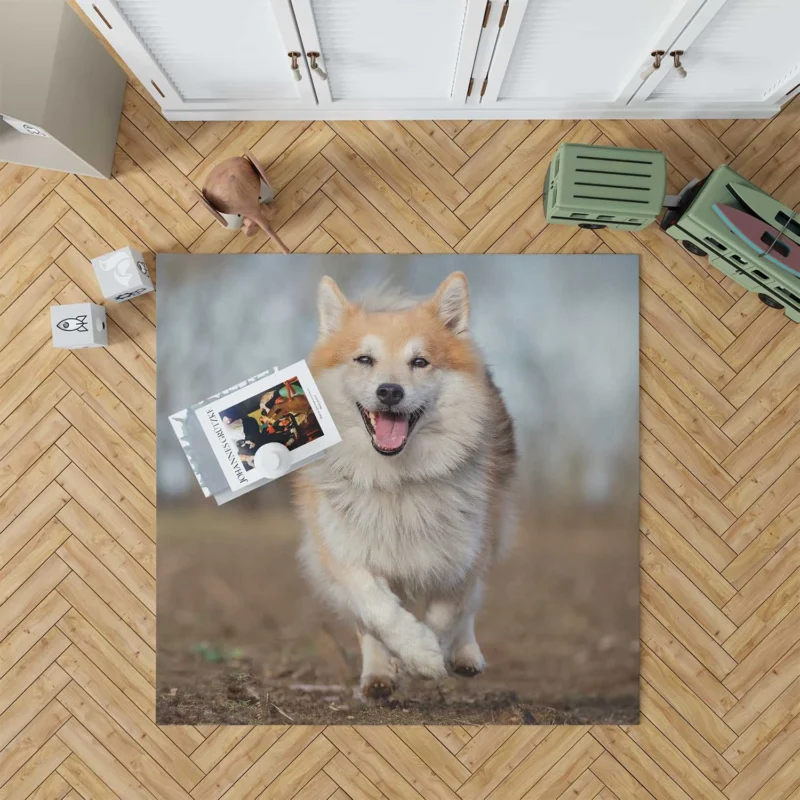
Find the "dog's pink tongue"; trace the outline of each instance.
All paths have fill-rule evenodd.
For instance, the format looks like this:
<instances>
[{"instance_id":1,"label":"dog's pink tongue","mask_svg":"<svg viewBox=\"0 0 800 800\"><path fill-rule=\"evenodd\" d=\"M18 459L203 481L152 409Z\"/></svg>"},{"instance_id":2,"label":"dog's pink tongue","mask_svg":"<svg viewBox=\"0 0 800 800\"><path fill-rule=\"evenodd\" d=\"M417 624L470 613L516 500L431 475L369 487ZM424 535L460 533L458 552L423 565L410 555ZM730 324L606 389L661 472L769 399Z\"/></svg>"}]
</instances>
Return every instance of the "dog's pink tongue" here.
<instances>
[{"instance_id":1,"label":"dog's pink tongue","mask_svg":"<svg viewBox=\"0 0 800 800\"><path fill-rule=\"evenodd\" d=\"M408 419L405 417L389 415L377 412L375 426L375 442L381 449L388 450L392 450L401 447L404 443L408 435Z\"/></svg>"}]
</instances>

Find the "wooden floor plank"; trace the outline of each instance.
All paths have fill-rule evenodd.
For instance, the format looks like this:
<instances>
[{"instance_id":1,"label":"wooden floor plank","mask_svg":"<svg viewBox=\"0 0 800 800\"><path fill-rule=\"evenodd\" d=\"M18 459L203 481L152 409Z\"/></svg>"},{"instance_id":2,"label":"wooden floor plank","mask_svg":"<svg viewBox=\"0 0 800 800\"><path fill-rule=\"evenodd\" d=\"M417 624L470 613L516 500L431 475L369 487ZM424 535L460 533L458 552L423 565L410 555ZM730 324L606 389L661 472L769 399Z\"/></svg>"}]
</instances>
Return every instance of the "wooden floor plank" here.
<instances>
[{"instance_id":1,"label":"wooden floor plank","mask_svg":"<svg viewBox=\"0 0 800 800\"><path fill-rule=\"evenodd\" d=\"M398 231L403 232L407 239L415 247L432 248L437 252L450 252L450 247L427 223L405 204L403 198L384 182L352 149L338 141L329 145L324 149L323 154L355 188L365 196L386 219L392 222ZM356 232L369 221L369 216L358 215L361 227L342 209L341 216L348 220L353 233L349 234L345 233L345 240L352 240L352 247L360 240ZM364 249L357 252L383 252L367 237L364 242ZM339 227L347 229L348 225L340 220ZM379 229L378 225L373 224L376 234Z\"/></svg>"},{"instance_id":2,"label":"wooden floor plank","mask_svg":"<svg viewBox=\"0 0 800 800\"><path fill-rule=\"evenodd\" d=\"M465 200L469 192L398 123L391 121L367 121L365 126L391 150L400 155L400 159L416 176L424 184L451 210Z\"/></svg>"},{"instance_id":3,"label":"wooden floor plank","mask_svg":"<svg viewBox=\"0 0 800 800\"><path fill-rule=\"evenodd\" d=\"M642 677L652 684L658 685L665 700L688 722L693 726L704 739L719 752L727 748L736 738L736 733L690 689L648 648L644 647L642 651L641 671ZM733 705L731 712L737 707Z\"/></svg>"},{"instance_id":4,"label":"wooden floor plank","mask_svg":"<svg viewBox=\"0 0 800 800\"><path fill-rule=\"evenodd\" d=\"M441 129L435 122L421 120L415 121L408 120L399 122L431 155L434 159L452 174L454 173L469 160L469 156L448 136Z\"/></svg>"},{"instance_id":5,"label":"wooden floor plank","mask_svg":"<svg viewBox=\"0 0 800 800\"><path fill-rule=\"evenodd\" d=\"M501 128L503 124L503 120L472 120L467 123L453 138L457 145L463 149L468 155L472 156L484 143L490 139L493 134Z\"/></svg>"},{"instance_id":6,"label":"wooden floor plank","mask_svg":"<svg viewBox=\"0 0 800 800\"><path fill-rule=\"evenodd\" d=\"M77 647L73 646L59 658L59 664L74 680L60 694L61 701L76 715L76 706L89 707L78 719L88 728L90 718L96 721L99 730L123 731L140 745L132 750L127 741L113 748L106 735L102 739L118 760L123 753L142 758L146 752L179 786L188 791L202 778L202 771L152 722L150 713L144 713ZM144 772L136 770L136 774L142 774L146 780L151 780L155 769ZM107 713L97 715L95 707L98 703ZM185 799L189 796L179 791L176 795ZM87 690L92 692L91 696L86 694ZM162 773L155 773L159 779Z\"/></svg>"},{"instance_id":7,"label":"wooden floor plank","mask_svg":"<svg viewBox=\"0 0 800 800\"><path fill-rule=\"evenodd\" d=\"M37 169L31 166L9 163L0 167L0 206L19 189Z\"/></svg>"},{"instance_id":8,"label":"wooden floor plank","mask_svg":"<svg viewBox=\"0 0 800 800\"><path fill-rule=\"evenodd\" d=\"M4 312L20 295L28 289L30 284L42 274L64 250L68 244L66 240L55 228L51 228L0 280L0 315Z\"/></svg>"},{"instance_id":9,"label":"wooden floor plank","mask_svg":"<svg viewBox=\"0 0 800 800\"><path fill-rule=\"evenodd\" d=\"M646 356L642 354L640 358L640 382L642 389L652 397L658 398L658 402L665 412L689 434L694 442L702 447L729 472L724 460L735 448L735 444L700 410L696 404L679 389L677 385Z\"/></svg>"},{"instance_id":10,"label":"wooden floor plank","mask_svg":"<svg viewBox=\"0 0 800 800\"><path fill-rule=\"evenodd\" d=\"M107 605L75 572L71 572L58 586L57 593L75 610L85 618L90 619L93 627L151 684L155 681L155 651Z\"/></svg>"},{"instance_id":11,"label":"wooden floor plank","mask_svg":"<svg viewBox=\"0 0 800 800\"><path fill-rule=\"evenodd\" d=\"M800 382L800 353L796 352L752 393L744 404L733 414L723 426L723 430L737 445L747 436L776 408L793 392Z\"/></svg>"},{"instance_id":12,"label":"wooden floor plank","mask_svg":"<svg viewBox=\"0 0 800 800\"><path fill-rule=\"evenodd\" d=\"M84 437L74 428L70 428L58 441L59 448L94 482L144 531L151 530L155 524L155 510L152 504Z\"/></svg>"},{"instance_id":13,"label":"wooden floor plank","mask_svg":"<svg viewBox=\"0 0 800 800\"><path fill-rule=\"evenodd\" d=\"M61 559L75 573L139 636L152 648L155 648L155 619L143 602L117 579L115 575L76 538L72 537L63 544L58 553Z\"/></svg>"},{"instance_id":14,"label":"wooden floor plank","mask_svg":"<svg viewBox=\"0 0 800 800\"><path fill-rule=\"evenodd\" d=\"M20 185L2 205L0 212L0 242L6 237L16 224L19 219L25 217L43 201L64 177L63 173L55 171L41 169L36 171Z\"/></svg>"},{"instance_id":15,"label":"wooden floor plank","mask_svg":"<svg viewBox=\"0 0 800 800\"><path fill-rule=\"evenodd\" d=\"M110 569L118 580L125 586L151 611L155 611L155 579L88 514L74 499L58 511L57 519L103 563Z\"/></svg>"},{"instance_id":16,"label":"wooden floor plank","mask_svg":"<svg viewBox=\"0 0 800 800\"><path fill-rule=\"evenodd\" d=\"M786 398L734 450L721 461L722 465L731 476L740 479L766 455L772 447L782 440L800 421L800 389L796 389Z\"/></svg>"},{"instance_id":17,"label":"wooden floor plank","mask_svg":"<svg viewBox=\"0 0 800 800\"><path fill-rule=\"evenodd\" d=\"M59 731L58 736L81 762L85 763L90 771L103 786L107 786L117 797L135 800L157 800L106 748L73 716ZM93 789L97 788L97 784L85 775L77 778L77 781L85 781L85 785Z\"/></svg>"},{"instance_id":18,"label":"wooden floor plank","mask_svg":"<svg viewBox=\"0 0 800 800\"><path fill-rule=\"evenodd\" d=\"M326 764L324 768L325 774L332 778L332 787L338 786L340 792L344 792L346 797L359 798L359 800L382 800L386 795L349 761L340 751L337 755ZM329 795L335 799L336 795Z\"/></svg>"},{"instance_id":19,"label":"wooden floor plank","mask_svg":"<svg viewBox=\"0 0 800 800\"><path fill-rule=\"evenodd\" d=\"M4 639L0 645L0 677L6 674L19 659L29 651L41 638L69 610L69 606L57 592L51 591Z\"/></svg>"},{"instance_id":20,"label":"wooden floor plank","mask_svg":"<svg viewBox=\"0 0 800 800\"><path fill-rule=\"evenodd\" d=\"M57 773L73 788L71 792L82 798L98 798L102 800L114 800L119 797L91 770L73 753L59 766Z\"/></svg>"},{"instance_id":21,"label":"wooden floor plank","mask_svg":"<svg viewBox=\"0 0 800 800\"><path fill-rule=\"evenodd\" d=\"M680 798L680 800L689 800L690 796L648 755L639 747L635 741L621 730L613 727L595 727L591 734L604 748L610 754L632 774L634 778L657 798ZM703 787L710 792L708 798L720 798L724 796L712 786L707 785Z\"/></svg>"},{"instance_id":22,"label":"wooden floor plank","mask_svg":"<svg viewBox=\"0 0 800 800\"><path fill-rule=\"evenodd\" d=\"M277 726L259 727L244 731L245 726L220 726L192 756L193 760L206 774L202 781L191 791L194 800L217 800L236 784L240 777L270 749L286 730L286 727Z\"/></svg>"},{"instance_id":23,"label":"wooden floor plank","mask_svg":"<svg viewBox=\"0 0 800 800\"><path fill-rule=\"evenodd\" d=\"M69 718L69 712L56 700L51 700L33 719L0 752L0 785L4 785L3 792L10 796L12 784L6 783L20 768L25 767L25 772L29 774L30 768L26 764L35 764L39 761L28 761L36 757L36 752L46 746L57 731Z\"/></svg>"},{"instance_id":24,"label":"wooden floor plank","mask_svg":"<svg viewBox=\"0 0 800 800\"><path fill-rule=\"evenodd\" d=\"M640 396L640 418L643 426L671 452L695 476L719 499L730 495L736 489L736 482L705 450L698 446L694 439L674 424L673 420L661 406L647 392L641 391Z\"/></svg>"},{"instance_id":25,"label":"wooden floor plank","mask_svg":"<svg viewBox=\"0 0 800 800\"><path fill-rule=\"evenodd\" d=\"M198 190L189 178L184 175L162 151L152 144L127 117L123 116L120 121L117 144L120 149L128 156L185 211L189 211L198 202Z\"/></svg>"},{"instance_id":26,"label":"wooden floor plank","mask_svg":"<svg viewBox=\"0 0 800 800\"><path fill-rule=\"evenodd\" d=\"M702 591L692 584L679 568L650 540L643 537L640 544L641 564L650 577L673 599L680 598L681 606L689 615L696 622L719 643L725 642L735 631L736 627Z\"/></svg>"},{"instance_id":27,"label":"wooden floor plank","mask_svg":"<svg viewBox=\"0 0 800 800\"><path fill-rule=\"evenodd\" d=\"M736 589L685 539L643 498L640 504L640 530L667 556L669 561L688 577L696 587L721 609L736 593Z\"/></svg>"},{"instance_id":28,"label":"wooden floor plank","mask_svg":"<svg viewBox=\"0 0 800 800\"><path fill-rule=\"evenodd\" d=\"M499 204L519 182L523 180L532 167L548 157L558 143L572 131L573 137L569 141L583 141L597 136L597 130L592 124L585 124L578 132L573 121L545 121L536 127L516 150L487 175L471 194L455 211L466 225L473 227ZM541 172L542 180L530 181L539 185L534 187L533 199L537 198L540 193L546 168Z\"/></svg>"},{"instance_id":29,"label":"wooden floor plank","mask_svg":"<svg viewBox=\"0 0 800 800\"><path fill-rule=\"evenodd\" d=\"M800 664L800 646L795 645L785 656L773 666L771 672L766 676L768 680L763 678L732 707L725 715L724 722L733 730L740 734L756 721L787 688L793 684L798 675L798 664Z\"/></svg>"},{"instance_id":30,"label":"wooden floor plank","mask_svg":"<svg viewBox=\"0 0 800 800\"><path fill-rule=\"evenodd\" d=\"M681 679L687 688L691 691L719 716L725 715L736 703L736 697L724 685L678 638L673 636L668 628L646 608L642 608L641 619L642 641L661 662Z\"/></svg>"},{"instance_id":31,"label":"wooden floor plank","mask_svg":"<svg viewBox=\"0 0 800 800\"><path fill-rule=\"evenodd\" d=\"M689 722L684 719L647 681L642 681L641 690L642 713L646 716L646 720L654 726L707 778L720 790L737 774L735 768L712 747ZM634 732L629 729L628 734L635 738ZM651 748L645 747L648 752L652 752Z\"/></svg>"},{"instance_id":32,"label":"wooden floor plank","mask_svg":"<svg viewBox=\"0 0 800 800\"><path fill-rule=\"evenodd\" d=\"M200 155L145 99L134 87L129 84L126 90L123 106L123 114L165 155L185 174L189 174L198 165L202 159Z\"/></svg>"},{"instance_id":33,"label":"wooden floor plank","mask_svg":"<svg viewBox=\"0 0 800 800\"><path fill-rule=\"evenodd\" d=\"M0 275L4 275L13 266L32 248L39 242L42 238L69 209L67 203L56 194L51 193L29 214L21 220L14 220L19 223L5 238L0 249Z\"/></svg>"},{"instance_id":34,"label":"wooden floor plank","mask_svg":"<svg viewBox=\"0 0 800 800\"><path fill-rule=\"evenodd\" d=\"M374 191L393 198L395 194L404 200L415 214L409 216L409 225L417 226L416 217L425 221L446 244L452 247L466 231L465 225L424 184L420 184L413 174L374 134L361 124L351 123L335 123L330 125L341 138L333 140L323 151L335 167L362 188L344 165L345 157L356 164L361 174L368 180ZM382 188L382 181L392 190L389 194ZM365 185L362 190L372 200ZM351 153L356 154L360 160L355 160ZM363 168L361 161L368 167L368 171ZM376 181L372 173L379 177ZM429 252L438 252L436 248Z\"/></svg>"},{"instance_id":35,"label":"wooden floor plank","mask_svg":"<svg viewBox=\"0 0 800 800\"><path fill-rule=\"evenodd\" d=\"M751 625L760 623L765 626L778 622L783 611L791 610L790 602L795 602L792 588L798 579L797 569L800 565L800 539L796 534L780 553L779 557L773 556L724 608L725 613L740 626L737 631L725 644L726 650L734 637L738 641L741 636L749 641L753 633ZM755 635L760 638L769 628L761 628ZM785 580L775 589L775 584L780 582L786 576ZM751 615L757 615L751 624L750 619Z\"/></svg>"},{"instance_id":36,"label":"wooden floor plank","mask_svg":"<svg viewBox=\"0 0 800 800\"><path fill-rule=\"evenodd\" d=\"M200 226L146 173L121 149L117 148L112 169L112 176L157 220L163 220L169 231L184 247L188 247L202 232Z\"/></svg>"}]
</instances>

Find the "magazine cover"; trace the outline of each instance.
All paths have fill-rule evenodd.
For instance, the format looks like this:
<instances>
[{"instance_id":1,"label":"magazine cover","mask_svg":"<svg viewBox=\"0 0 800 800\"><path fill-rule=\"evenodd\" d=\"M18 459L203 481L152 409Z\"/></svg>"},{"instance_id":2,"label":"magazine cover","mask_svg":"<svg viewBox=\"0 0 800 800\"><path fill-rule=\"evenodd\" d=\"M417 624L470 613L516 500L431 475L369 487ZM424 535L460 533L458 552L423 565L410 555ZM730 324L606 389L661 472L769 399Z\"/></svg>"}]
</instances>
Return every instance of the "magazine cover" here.
<instances>
[{"instance_id":1,"label":"magazine cover","mask_svg":"<svg viewBox=\"0 0 800 800\"><path fill-rule=\"evenodd\" d=\"M304 360L283 369L272 373L235 391L221 396L195 409L195 413L211 445L212 451L232 490L239 490L267 478L258 465L257 452L266 443L277 443L287 447L291 456L290 472L342 440Z\"/></svg>"}]
</instances>

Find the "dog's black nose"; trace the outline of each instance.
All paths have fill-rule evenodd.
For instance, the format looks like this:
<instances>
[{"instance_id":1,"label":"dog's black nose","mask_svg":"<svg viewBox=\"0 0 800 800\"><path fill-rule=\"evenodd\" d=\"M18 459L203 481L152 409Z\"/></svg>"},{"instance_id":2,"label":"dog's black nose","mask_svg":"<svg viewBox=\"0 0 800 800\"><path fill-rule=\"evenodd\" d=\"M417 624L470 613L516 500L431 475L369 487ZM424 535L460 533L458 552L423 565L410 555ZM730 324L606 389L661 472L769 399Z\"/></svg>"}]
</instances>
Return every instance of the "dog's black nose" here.
<instances>
[{"instance_id":1,"label":"dog's black nose","mask_svg":"<svg viewBox=\"0 0 800 800\"><path fill-rule=\"evenodd\" d=\"M403 400L404 396L404 390L400 385L391 383L383 383L377 387L376 394L379 400L384 404L388 406L394 406Z\"/></svg>"}]
</instances>

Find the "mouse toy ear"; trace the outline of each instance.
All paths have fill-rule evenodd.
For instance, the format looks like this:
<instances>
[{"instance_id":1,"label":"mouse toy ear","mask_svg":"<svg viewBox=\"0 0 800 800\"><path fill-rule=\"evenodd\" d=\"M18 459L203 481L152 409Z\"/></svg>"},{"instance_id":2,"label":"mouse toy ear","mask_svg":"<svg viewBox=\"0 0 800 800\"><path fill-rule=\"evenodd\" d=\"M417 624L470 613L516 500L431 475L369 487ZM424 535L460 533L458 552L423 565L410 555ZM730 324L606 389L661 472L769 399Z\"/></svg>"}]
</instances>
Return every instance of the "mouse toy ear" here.
<instances>
[{"instance_id":1,"label":"mouse toy ear","mask_svg":"<svg viewBox=\"0 0 800 800\"><path fill-rule=\"evenodd\" d=\"M254 168L262 181L272 190L271 184L265 171L258 161L249 150L245 148L244 157Z\"/></svg>"},{"instance_id":2,"label":"mouse toy ear","mask_svg":"<svg viewBox=\"0 0 800 800\"><path fill-rule=\"evenodd\" d=\"M199 198L212 216L224 227L228 228L228 223L218 210L212 205L203 192L197 192Z\"/></svg>"}]
</instances>

